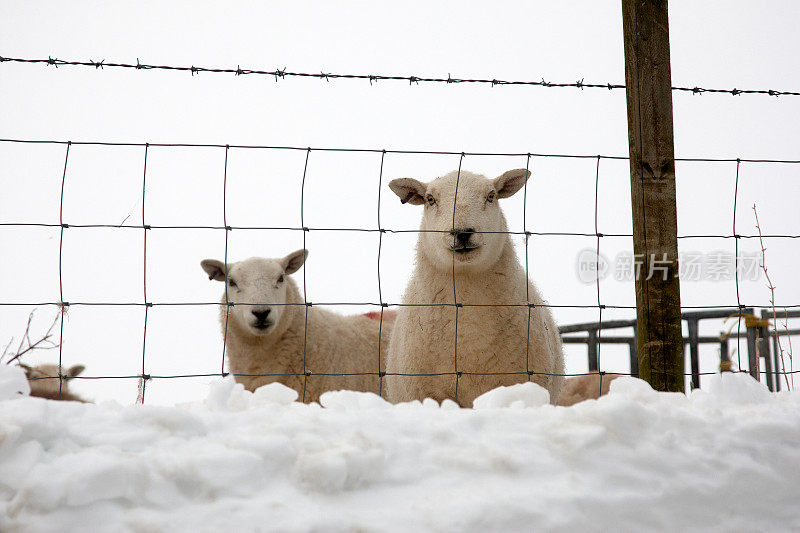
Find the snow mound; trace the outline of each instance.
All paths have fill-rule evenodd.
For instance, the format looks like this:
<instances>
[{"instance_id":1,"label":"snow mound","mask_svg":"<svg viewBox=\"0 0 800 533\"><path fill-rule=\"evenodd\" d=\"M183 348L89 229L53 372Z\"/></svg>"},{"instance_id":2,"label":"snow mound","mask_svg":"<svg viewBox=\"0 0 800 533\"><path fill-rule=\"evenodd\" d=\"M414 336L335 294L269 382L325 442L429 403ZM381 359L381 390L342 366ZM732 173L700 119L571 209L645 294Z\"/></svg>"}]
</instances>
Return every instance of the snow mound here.
<instances>
[{"instance_id":1,"label":"snow mound","mask_svg":"<svg viewBox=\"0 0 800 533\"><path fill-rule=\"evenodd\" d=\"M649 383L641 379L628 376L621 376L613 380L609 385L609 394L624 396L625 398L644 402L657 401L659 394L651 387Z\"/></svg>"},{"instance_id":2,"label":"snow mound","mask_svg":"<svg viewBox=\"0 0 800 533\"><path fill-rule=\"evenodd\" d=\"M293 403L298 399L299 395L295 390L280 383L275 382L270 384L265 385L257 389L253 394L253 400L256 405L269 405L271 404L284 406ZM229 378L233 379L230 375Z\"/></svg>"},{"instance_id":3,"label":"snow mound","mask_svg":"<svg viewBox=\"0 0 800 533\"><path fill-rule=\"evenodd\" d=\"M234 376L228 376L211 384L208 396L203 404L211 411L237 411L266 406L286 406L296 402L299 396L295 390L277 382L265 385L252 392L245 390L243 385L235 382Z\"/></svg>"},{"instance_id":4,"label":"snow mound","mask_svg":"<svg viewBox=\"0 0 800 533\"><path fill-rule=\"evenodd\" d=\"M726 372L715 376L709 382L707 386L707 391L710 397L723 404L735 403L740 404L760 404L769 402L772 396L765 384L759 382L754 379L742 379L742 374L735 374Z\"/></svg>"},{"instance_id":5,"label":"snow mound","mask_svg":"<svg viewBox=\"0 0 800 533\"><path fill-rule=\"evenodd\" d=\"M549 403L549 392L544 388L539 385L532 382L528 382L509 386L502 386L487 392L473 400L473 409L489 409L509 407L510 408L523 408L540 407Z\"/></svg>"},{"instance_id":6,"label":"snow mound","mask_svg":"<svg viewBox=\"0 0 800 533\"><path fill-rule=\"evenodd\" d=\"M28 381L22 368L16 365L0 364L0 400L8 400L16 398L22 395L26 396L30 394L30 387Z\"/></svg>"},{"instance_id":7,"label":"snow mound","mask_svg":"<svg viewBox=\"0 0 800 533\"><path fill-rule=\"evenodd\" d=\"M376 394L370 393L343 390L326 392L320 395L320 404L324 407L329 409L346 410L371 409L388 409L392 405Z\"/></svg>"},{"instance_id":8,"label":"snow mound","mask_svg":"<svg viewBox=\"0 0 800 533\"><path fill-rule=\"evenodd\" d=\"M0 428L0 531L53 532L98 529L109 531L469 531L680 531L787 531L800 528L800 392L770 393L746 374L724 374L690 395L658 393L638 379L618 378L606 397L566 408L552 408L544 390L530 383L498 389L476 399L477 409L460 409L452 402L413 402L392 406L376 395L343 391L324 394L320 404L298 404L296 392L273 383L250 394L228 377L213 383L205 400L176 407L55 402L18 394L20 371L0 370Z\"/></svg>"}]
</instances>

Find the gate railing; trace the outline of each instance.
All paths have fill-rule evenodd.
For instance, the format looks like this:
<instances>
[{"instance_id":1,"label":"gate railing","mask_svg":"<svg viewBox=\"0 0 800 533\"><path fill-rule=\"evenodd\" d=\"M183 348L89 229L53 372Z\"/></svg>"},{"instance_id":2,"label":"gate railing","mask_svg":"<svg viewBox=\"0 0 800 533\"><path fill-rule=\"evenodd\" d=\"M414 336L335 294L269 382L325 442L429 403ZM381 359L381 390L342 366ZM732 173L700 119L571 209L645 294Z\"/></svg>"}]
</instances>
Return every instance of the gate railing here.
<instances>
[{"instance_id":1,"label":"gate railing","mask_svg":"<svg viewBox=\"0 0 800 533\"><path fill-rule=\"evenodd\" d=\"M784 372L778 347L778 336L789 336L800 335L800 329L788 329L776 332L771 326L772 309L761 309L758 317L755 308L728 308L698 311L683 312L681 316L687 327L687 334L683 339L684 346L688 346L690 363L691 388L700 387L699 346L703 344L717 344L720 351L720 369L729 370L731 366L730 339L746 339L747 359L747 371L759 381L763 372L769 391L781 391L780 377ZM636 337L636 319L563 325L559 328L564 344L586 344L589 372L600 372L598 353L600 344L627 344L629 349L630 374L638 378L638 357ZM699 325L702 320L732 318L744 320L744 328L715 336L699 335ZM601 330L614 330L631 328L631 336L601 334ZM778 319L800 319L800 311L779 312Z\"/></svg>"}]
</instances>

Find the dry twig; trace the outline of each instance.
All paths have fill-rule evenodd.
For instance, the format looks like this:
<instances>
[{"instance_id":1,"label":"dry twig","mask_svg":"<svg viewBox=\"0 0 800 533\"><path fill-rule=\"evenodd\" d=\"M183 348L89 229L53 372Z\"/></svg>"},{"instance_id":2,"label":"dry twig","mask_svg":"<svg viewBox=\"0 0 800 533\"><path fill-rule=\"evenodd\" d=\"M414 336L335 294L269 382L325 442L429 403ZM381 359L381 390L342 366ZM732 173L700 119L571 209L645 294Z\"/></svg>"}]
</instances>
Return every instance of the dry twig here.
<instances>
[{"instance_id":1,"label":"dry twig","mask_svg":"<svg viewBox=\"0 0 800 533\"><path fill-rule=\"evenodd\" d=\"M771 292L770 302L772 309L773 328L777 343L781 361L782 368L784 369L784 377L786 381L787 389L793 390L793 378L791 385L786 370L786 366L784 358L784 350L781 344L776 315L775 298L775 288L769 276L765 258L766 249L763 242L762 233L757 213L756 204L752 207L756 221L756 227L759 237L759 241L761 248L762 262L761 266L767 280L768 286ZM791 368L792 362L792 356L790 351L788 354ZM788 333L788 324L787 331Z\"/></svg>"},{"instance_id":2,"label":"dry twig","mask_svg":"<svg viewBox=\"0 0 800 533\"><path fill-rule=\"evenodd\" d=\"M32 342L30 337L31 331L31 323L35 313L35 309L29 314L25 330L17 348L12 354L8 351L14 341L13 337L8 343L0 356L0 361L4 360L8 354L12 356L5 363L11 364L18 360L27 353L38 349L47 350L58 348L61 342L56 342L52 340L54 332L53 331L61 315L61 311L57 314L44 334L37 340Z\"/></svg>"},{"instance_id":3,"label":"dry twig","mask_svg":"<svg viewBox=\"0 0 800 533\"><path fill-rule=\"evenodd\" d=\"M793 351L791 337L789 333L788 322L789 318L788 315L788 310L784 309L785 312L784 327L789 345L787 354L789 359L789 367L791 379L791 386L790 390L794 390L793 383L794 374L793 365ZM776 334L777 337L777 331Z\"/></svg>"}]
</instances>

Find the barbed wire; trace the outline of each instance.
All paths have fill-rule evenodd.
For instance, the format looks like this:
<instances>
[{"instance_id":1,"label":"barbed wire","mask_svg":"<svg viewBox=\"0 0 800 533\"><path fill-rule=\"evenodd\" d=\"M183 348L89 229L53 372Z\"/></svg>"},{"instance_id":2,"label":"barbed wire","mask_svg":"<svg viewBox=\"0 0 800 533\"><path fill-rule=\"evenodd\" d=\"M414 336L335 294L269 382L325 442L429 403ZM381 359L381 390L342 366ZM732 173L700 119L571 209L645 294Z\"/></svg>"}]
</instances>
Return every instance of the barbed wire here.
<instances>
[{"instance_id":1,"label":"barbed wire","mask_svg":"<svg viewBox=\"0 0 800 533\"><path fill-rule=\"evenodd\" d=\"M265 70L236 67L237 68L162 65L141 63L137 57L136 63L112 62L90 60L86 61L66 60L51 57L45 58L21 58L0 56L0 63L8 62L12 63L39 64L56 67L65 66L90 67L100 71L108 67L141 70L156 70L188 72L193 76L202 73L232 74L236 76L253 75L273 77L276 82L284 78L308 78L329 81L339 79L362 80L369 81L370 85L379 81L404 81L410 85L424 83L467 84L498 86L533 86L549 88L602 89L610 90L625 89L625 85L617 83L596 83L586 82L582 79L574 82L550 82L543 78L538 81L530 80L506 80L494 78L462 78L452 77L449 73L446 78L408 75L362 74L323 72L300 72L290 71L286 68L270 70ZM673 86L671 90L701 95L706 93L719 94L729 94L735 96L746 94L775 96L800 96L800 92L768 89L725 89L694 86Z\"/></svg>"}]
</instances>

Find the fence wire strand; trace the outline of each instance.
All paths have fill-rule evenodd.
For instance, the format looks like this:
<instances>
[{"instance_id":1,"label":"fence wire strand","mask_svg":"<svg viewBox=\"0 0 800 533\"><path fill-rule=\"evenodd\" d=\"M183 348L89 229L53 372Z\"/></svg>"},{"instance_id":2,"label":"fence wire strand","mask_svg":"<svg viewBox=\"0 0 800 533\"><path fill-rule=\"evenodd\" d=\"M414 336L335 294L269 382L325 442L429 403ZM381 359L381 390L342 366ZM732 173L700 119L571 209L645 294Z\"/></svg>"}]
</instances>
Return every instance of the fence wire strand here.
<instances>
[{"instance_id":1,"label":"fence wire strand","mask_svg":"<svg viewBox=\"0 0 800 533\"><path fill-rule=\"evenodd\" d=\"M381 196L383 176L383 171L386 153L384 150L381 154L380 167L378 179L377 202L377 218L378 242L377 265L377 278L380 309L377 357L378 387L378 395L383 397L383 384L384 374L382 370L381 358L384 312L385 306L383 298L381 278L381 259L383 236L384 232L382 228L381 219Z\"/></svg>"},{"instance_id":2,"label":"fence wire strand","mask_svg":"<svg viewBox=\"0 0 800 533\"><path fill-rule=\"evenodd\" d=\"M59 284L59 305L61 317L60 320L60 330L58 354L59 382L59 400L62 396L63 386L64 379L63 375L63 360L64 317L69 304L64 301L63 290L63 249L64 231L68 226L64 225L63 211L65 186L71 143L67 142L61 185L59 203L59 222L61 226L59 236L58 272Z\"/></svg>"},{"instance_id":3,"label":"fence wire strand","mask_svg":"<svg viewBox=\"0 0 800 533\"><path fill-rule=\"evenodd\" d=\"M146 200L147 166L148 146L145 144L142 183L142 220L143 242L143 289L144 315L144 321L142 343L141 382L140 380L141 388L136 402L143 404L145 400L147 381L149 378L146 371L146 348L147 338L148 312L151 305L149 302L147 292L147 232L149 228L146 223L145 212Z\"/></svg>"},{"instance_id":4,"label":"fence wire strand","mask_svg":"<svg viewBox=\"0 0 800 533\"><path fill-rule=\"evenodd\" d=\"M595 187L594 210L594 228L596 236L596 256L598 263L595 277L598 315L598 323L602 323L602 313L604 307L601 302L599 261L600 255L600 240L603 235L599 232L598 221L600 163L601 158L598 154L595 172ZM597 329L596 356L597 369L599 377L599 389L598 394L602 396L602 388L604 372L601 371L602 367L601 363L602 329Z\"/></svg>"},{"instance_id":5,"label":"fence wire strand","mask_svg":"<svg viewBox=\"0 0 800 533\"><path fill-rule=\"evenodd\" d=\"M736 216L738 197L739 181L740 161L736 160L736 167L733 202L732 225L732 233L734 237L735 257L735 281L737 308L741 311L744 307L741 302L738 269L739 238L736 231ZM738 368L742 370L741 355L741 316L737 318L737 350Z\"/></svg>"},{"instance_id":6,"label":"fence wire strand","mask_svg":"<svg viewBox=\"0 0 800 533\"><path fill-rule=\"evenodd\" d=\"M225 359L229 327L229 323L232 304L229 296L228 261L229 239L229 233L231 230L227 222L227 177L229 148L226 144L225 149L223 179L223 208L224 242L224 261L223 265L224 277L223 281L224 285L224 290L225 308L224 306L225 318L223 332L223 346L220 367L220 374L225 376Z\"/></svg>"},{"instance_id":7,"label":"fence wire strand","mask_svg":"<svg viewBox=\"0 0 800 533\"><path fill-rule=\"evenodd\" d=\"M306 395L308 378L310 374L307 363L308 312L312 304L308 300L306 269L304 265L303 270L303 280L304 320L303 345L303 383L302 400L305 401ZM309 157L310 159L311 147L307 149L304 165L301 184L301 192L300 211L301 225L303 228L303 249L306 250L306 234L308 230L305 226L304 211L305 204L304 203L305 187L307 172Z\"/></svg>"},{"instance_id":8,"label":"fence wire strand","mask_svg":"<svg viewBox=\"0 0 800 533\"><path fill-rule=\"evenodd\" d=\"M454 328L454 359L455 387L455 400L458 404L459 382L461 375L458 369L458 327L459 309L462 305L458 302L456 282L455 259L457 241L459 233L455 226L456 210L458 195L458 190L463 161L466 156L462 153L459 158L453 202L453 213L451 230L453 235L452 256L452 280L455 315Z\"/></svg>"},{"instance_id":9,"label":"fence wire strand","mask_svg":"<svg viewBox=\"0 0 800 533\"><path fill-rule=\"evenodd\" d=\"M530 324L533 310L530 299L529 250L529 243L530 235L527 229L527 208L528 186L531 158L529 153L526 158L526 168L525 166L526 178L523 187L523 227L525 255L525 279L526 277L525 289L527 308L526 341L525 368L528 377L528 381L532 381L532 375L530 371Z\"/></svg>"}]
</instances>

